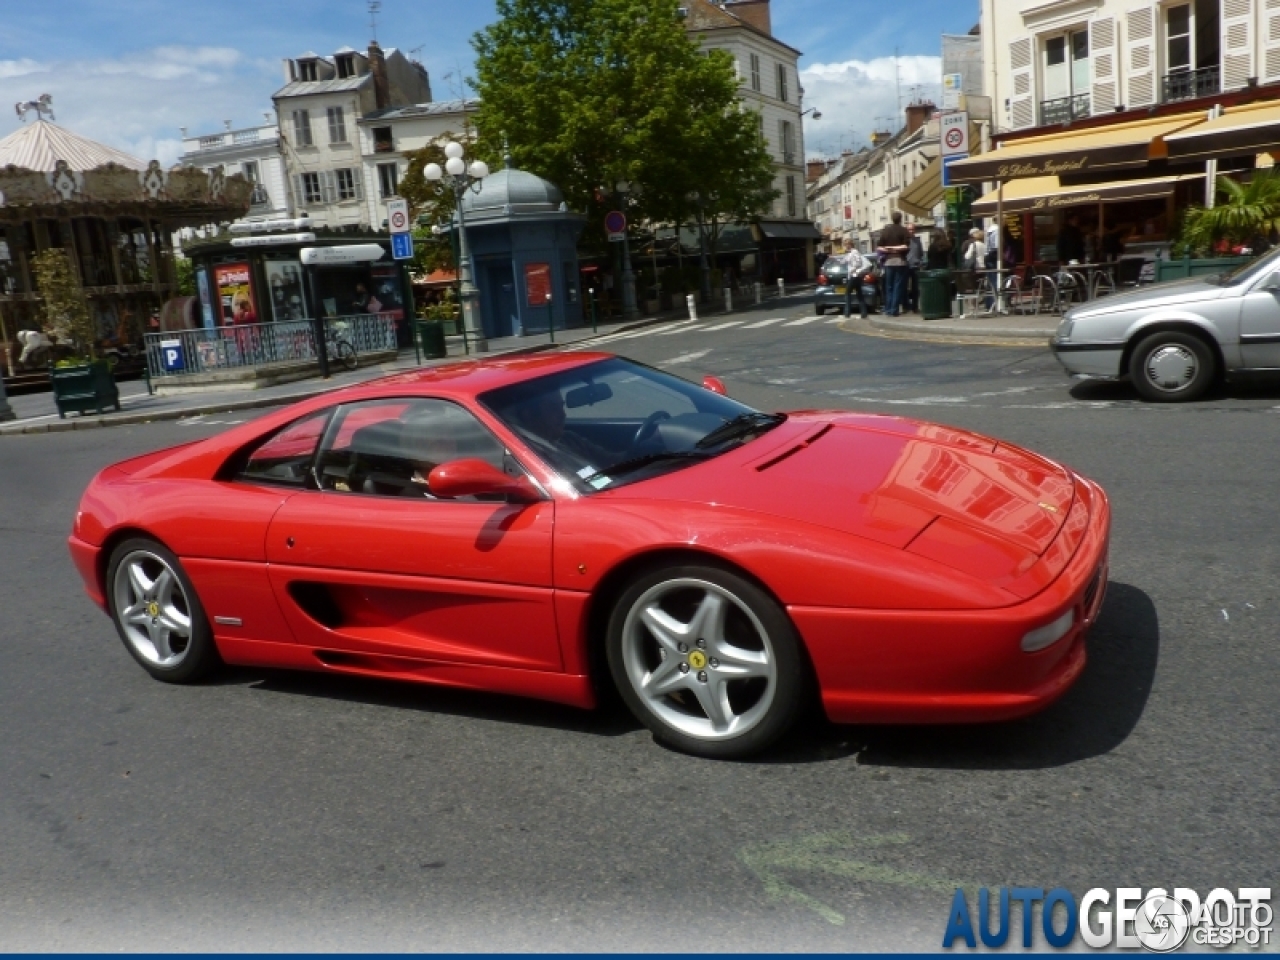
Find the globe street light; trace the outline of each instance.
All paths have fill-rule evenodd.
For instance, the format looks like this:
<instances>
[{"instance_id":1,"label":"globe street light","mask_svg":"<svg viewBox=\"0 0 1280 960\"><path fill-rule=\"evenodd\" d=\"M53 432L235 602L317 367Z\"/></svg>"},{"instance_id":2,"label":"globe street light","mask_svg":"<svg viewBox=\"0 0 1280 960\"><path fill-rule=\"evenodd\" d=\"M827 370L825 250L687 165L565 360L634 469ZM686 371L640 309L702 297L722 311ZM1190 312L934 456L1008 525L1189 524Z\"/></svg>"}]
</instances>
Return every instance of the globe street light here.
<instances>
[{"instance_id":1,"label":"globe street light","mask_svg":"<svg viewBox=\"0 0 1280 960\"><path fill-rule=\"evenodd\" d=\"M640 315L637 306L635 284L635 275L631 264L627 226L624 226L622 234L623 269L622 276L623 320L634 320ZM614 186L620 199L620 206L625 209L628 204L628 194L639 191L632 184L625 180L618 180Z\"/></svg>"},{"instance_id":2,"label":"globe street light","mask_svg":"<svg viewBox=\"0 0 1280 960\"><path fill-rule=\"evenodd\" d=\"M424 176L429 181L452 189L455 195L459 234L458 272L460 279L460 295L464 330L474 344L477 352L487 352L488 346L478 314L479 291L474 284L471 258L465 226L463 199L468 191L479 193L482 180L489 175L489 169L483 161L475 160L468 166L463 158L465 151L461 144L450 140L444 147L446 162L443 169L435 162L424 165Z\"/></svg>"}]
</instances>

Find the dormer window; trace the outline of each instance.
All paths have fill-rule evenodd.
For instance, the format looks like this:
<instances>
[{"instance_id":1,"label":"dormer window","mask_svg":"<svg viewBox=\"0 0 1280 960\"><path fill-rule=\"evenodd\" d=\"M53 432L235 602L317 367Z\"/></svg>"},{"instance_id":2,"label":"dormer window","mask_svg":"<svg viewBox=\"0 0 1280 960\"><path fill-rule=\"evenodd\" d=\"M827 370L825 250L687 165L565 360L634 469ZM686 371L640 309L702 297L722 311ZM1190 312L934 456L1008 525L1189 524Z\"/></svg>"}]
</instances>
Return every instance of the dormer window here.
<instances>
[{"instance_id":1,"label":"dormer window","mask_svg":"<svg viewBox=\"0 0 1280 960\"><path fill-rule=\"evenodd\" d=\"M302 82L313 82L317 80L317 73L316 62L313 60L304 60L298 62L298 79Z\"/></svg>"},{"instance_id":2,"label":"dormer window","mask_svg":"<svg viewBox=\"0 0 1280 960\"><path fill-rule=\"evenodd\" d=\"M354 57L349 54L336 56L337 73L339 78L348 78L356 75Z\"/></svg>"}]
</instances>

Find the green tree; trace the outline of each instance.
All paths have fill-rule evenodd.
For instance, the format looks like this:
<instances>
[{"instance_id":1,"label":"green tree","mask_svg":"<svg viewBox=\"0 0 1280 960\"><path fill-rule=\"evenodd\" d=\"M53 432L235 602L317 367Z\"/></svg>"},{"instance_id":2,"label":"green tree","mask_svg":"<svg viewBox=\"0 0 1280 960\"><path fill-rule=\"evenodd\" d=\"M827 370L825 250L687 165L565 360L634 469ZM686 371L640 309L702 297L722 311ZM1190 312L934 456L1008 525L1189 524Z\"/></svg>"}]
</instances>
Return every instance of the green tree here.
<instances>
[{"instance_id":1,"label":"green tree","mask_svg":"<svg viewBox=\"0 0 1280 960\"><path fill-rule=\"evenodd\" d=\"M178 290L178 294L182 296L196 296L196 289L195 270L194 263L191 259L184 257L174 257L174 264Z\"/></svg>"},{"instance_id":2,"label":"green tree","mask_svg":"<svg viewBox=\"0 0 1280 960\"><path fill-rule=\"evenodd\" d=\"M1212 252L1220 242L1225 241L1231 245L1248 244L1256 237L1269 235L1280 223L1280 175L1270 171L1256 173L1248 182L1243 184L1225 176L1218 177L1216 183L1218 201L1213 208L1190 206L1184 214L1177 245L1189 253L1207 254Z\"/></svg>"},{"instance_id":3,"label":"green tree","mask_svg":"<svg viewBox=\"0 0 1280 960\"><path fill-rule=\"evenodd\" d=\"M772 200L772 162L760 136L760 116L740 106L734 60L727 51L705 51L686 34L675 0L497 0L499 20L475 35L472 42L477 54L475 86L481 100L475 121L484 158L496 161L507 142L515 164L558 184L571 208L589 215L588 236L603 239L600 228L604 213L618 205L611 187L621 179L642 187L633 197L632 218L657 222L682 223L694 213L689 193L718 197L720 218L750 219Z\"/></svg>"},{"instance_id":4,"label":"green tree","mask_svg":"<svg viewBox=\"0 0 1280 960\"><path fill-rule=\"evenodd\" d=\"M69 258L63 249L52 248L39 253L32 261L37 286L43 302L45 332L55 336L60 340L72 340L84 356L93 359L96 355L96 329L86 296Z\"/></svg>"}]
</instances>

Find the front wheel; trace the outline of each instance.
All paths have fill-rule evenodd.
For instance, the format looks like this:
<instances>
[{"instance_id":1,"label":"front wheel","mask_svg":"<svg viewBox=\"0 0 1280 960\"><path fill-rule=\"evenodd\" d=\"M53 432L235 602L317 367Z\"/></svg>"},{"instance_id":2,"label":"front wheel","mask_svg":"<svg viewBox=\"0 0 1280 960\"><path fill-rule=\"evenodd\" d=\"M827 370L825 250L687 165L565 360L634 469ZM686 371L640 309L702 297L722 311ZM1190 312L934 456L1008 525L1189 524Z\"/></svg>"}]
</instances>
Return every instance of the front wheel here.
<instances>
[{"instance_id":1,"label":"front wheel","mask_svg":"<svg viewBox=\"0 0 1280 960\"><path fill-rule=\"evenodd\" d=\"M825 316L825 307L819 305L815 305L815 314L818 316Z\"/></svg>"},{"instance_id":2,"label":"front wheel","mask_svg":"<svg viewBox=\"0 0 1280 960\"><path fill-rule=\"evenodd\" d=\"M169 683L190 683L207 675L219 665L220 660L206 616L193 587L174 554L156 541L138 538L126 541L114 550L108 567L107 582L110 613L125 646L142 667L155 678Z\"/></svg>"},{"instance_id":3,"label":"front wheel","mask_svg":"<svg viewBox=\"0 0 1280 960\"><path fill-rule=\"evenodd\" d=\"M708 564L659 567L636 579L617 601L608 628L607 655L612 678L629 709L659 740L685 753L730 760L756 753L778 740L796 719L804 694L806 675L798 637L786 613L767 593L735 572Z\"/></svg>"},{"instance_id":4,"label":"front wheel","mask_svg":"<svg viewBox=\"0 0 1280 960\"><path fill-rule=\"evenodd\" d=\"M358 358L354 348L348 341L337 341L334 345L334 353L337 360L348 370L355 370L358 365Z\"/></svg>"},{"instance_id":5,"label":"front wheel","mask_svg":"<svg viewBox=\"0 0 1280 960\"><path fill-rule=\"evenodd\" d=\"M1197 399L1207 391L1216 374L1216 365L1213 353L1203 341L1194 335L1177 331L1162 331L1148 336L1139 343L1130 358L1129 371L1134 387L1143 398L1155 402L1177 402Z\"/></svg>"}]
</instances>

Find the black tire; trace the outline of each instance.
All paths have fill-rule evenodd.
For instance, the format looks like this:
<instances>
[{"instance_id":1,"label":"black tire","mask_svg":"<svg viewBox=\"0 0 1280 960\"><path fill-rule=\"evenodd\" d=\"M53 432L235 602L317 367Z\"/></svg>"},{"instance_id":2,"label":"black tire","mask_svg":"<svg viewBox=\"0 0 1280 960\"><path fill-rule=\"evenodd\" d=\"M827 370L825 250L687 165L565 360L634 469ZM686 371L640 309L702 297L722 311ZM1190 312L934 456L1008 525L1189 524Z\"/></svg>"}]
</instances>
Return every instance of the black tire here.
<instances>
[{"instance_id":1,"label":"black tire","mask_svg":"<svg viewBox=\"0 0 1280 960\"><path fill-rule=\"evenodd\" d=\"M344 341L340 341L335 344L335 354L338 361L349 371L357 369L358 364L358 358L355 349L349 342Z\"/></svg>"},{"instance_id":2,"label":"black tire","mask_svg":"<svg viewBox=\"0 0 1280 960\"><path fill-rule=\"evenodd\" d=\"M194 588L176 556L156 540L141 537L123 541L113 551L107 568L106 591L109 611L118 634L130 654L152 677L165 682L177 684L191 683L210 675L221 663L208 620ZM136 565L153 586L162 584L161 572L166 568L172 576L173 586L164 596L144 597L137 587L138 581L130 578L130 569ZM180 630L168 630L162 622L176 615L187 619L188 636L182 638ZM178 637L169 636L162 642L156 642L159 629ZM131 610L138 619L129 621ZM151 626L141 622L149 619ZM128 602L122 610L122 601Z\"/></svg>"},{"instance_id":3,"label":"black tire","mask_svg":"<svg viewBox=\"0 0 1280 960\"><path fill-rule=\"evenodd\" d=\"M714 759L739 759L762 751L783 736L797 718L810 686L800 638L782 607L761 588L732 569L708 564L658 565L637 577L617 600L609 621L605 647L609 668L619 694L632 713L661 742L681 752ZM718 597L726 612L719 626L682 635L691 641L678 654L676 641L669 637L665 657L652 629L640 621L642 611L658 606L661 612L687 628L699 623L698 614L707 609L707 596ZM676 683L680 686L657 694L640 690L644 682ZM720 703L724 730L718 730L706 703ZM760 670L759 676L734 676L749 670Z\"/></svg>"},{"instance_id":4,"label":"black tire","mask_svg":"<svg viewBox=\"0 0 1280 960\"><path fill-rule=\"evenodd\" d=\"M825 307L820 305L815 305L815 312L817 316L825 316Z\"/></svg>"},{"instance_id":5,"label":"black tire","mask_svg":"<svg viewBox=\"0 0 1280 960\"><path fill-rule=\"evenodd\" d=\"M1212 350L1198 336L1178 331L1163 331L1152 334L1140 341L1130 357L1129 374L1136 391L1145 399L1152 402L1183 402L1198 399L1207 391L1217 376L1217 364Z\"/></svg>"}]
</instances>

